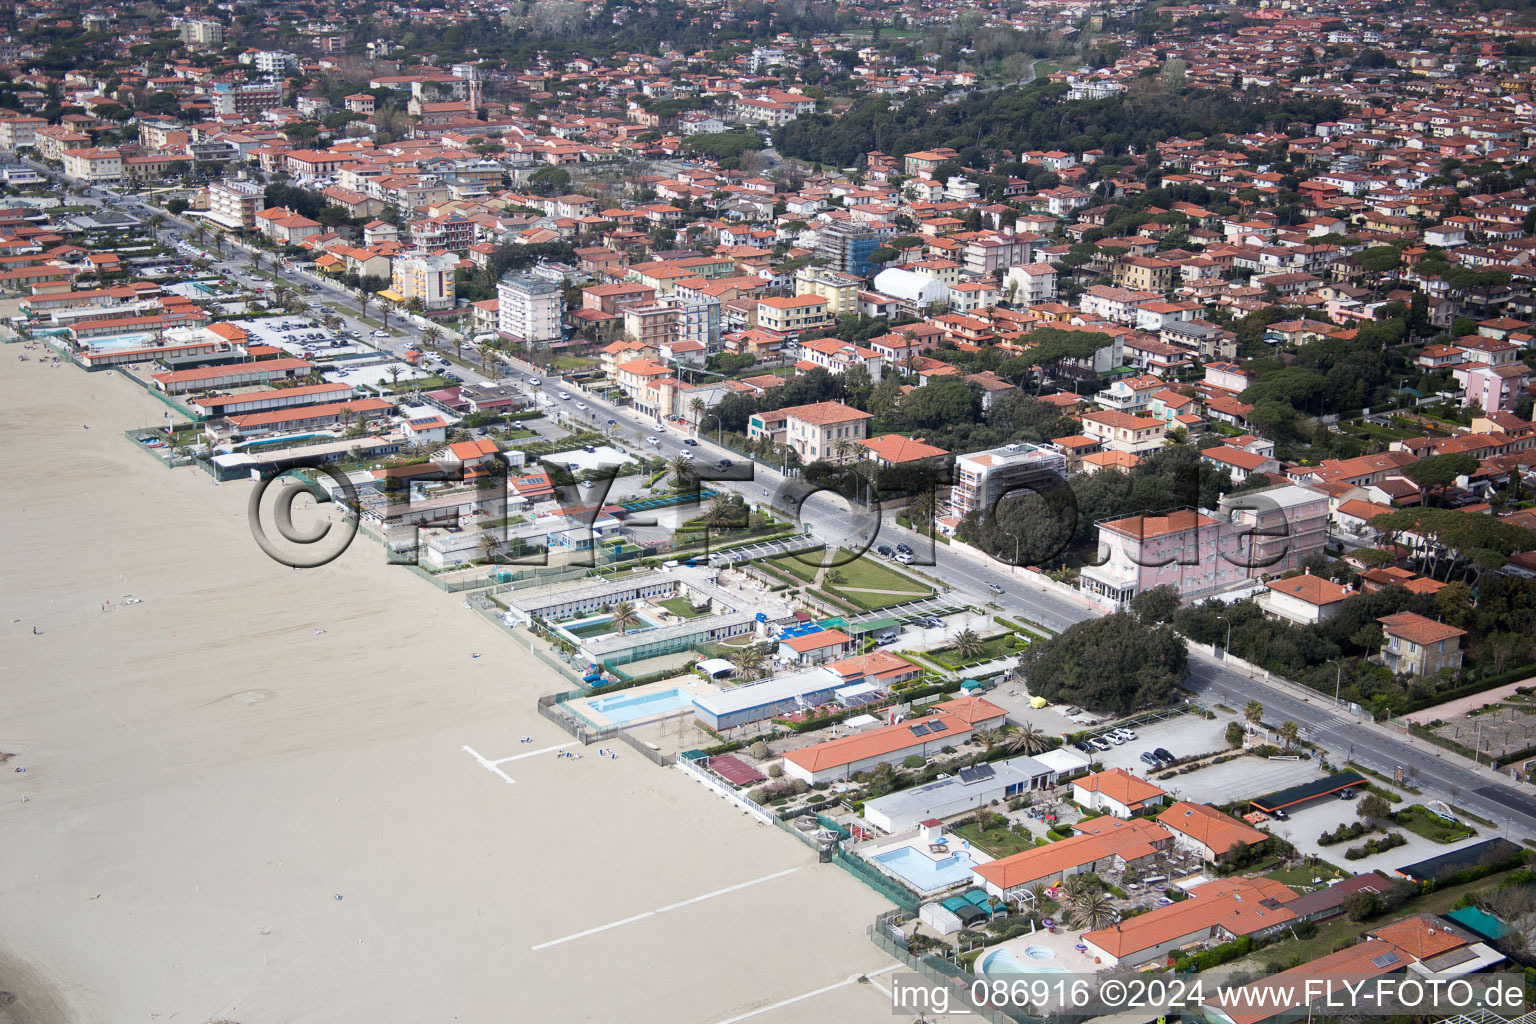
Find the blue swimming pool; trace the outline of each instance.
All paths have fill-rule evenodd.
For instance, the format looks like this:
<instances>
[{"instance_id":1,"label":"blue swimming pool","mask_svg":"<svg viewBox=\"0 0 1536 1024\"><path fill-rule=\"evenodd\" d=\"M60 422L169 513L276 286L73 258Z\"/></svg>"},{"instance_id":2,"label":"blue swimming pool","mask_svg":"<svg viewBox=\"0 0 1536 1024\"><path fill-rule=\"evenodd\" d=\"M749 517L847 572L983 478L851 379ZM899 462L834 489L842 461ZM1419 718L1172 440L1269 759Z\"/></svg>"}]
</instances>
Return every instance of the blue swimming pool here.
<instances>
[{"instance_id":1,"label":"blue swimming pool","mask_svg":"<svg viewBox=\"0 0 1536 1024\"><path fill-rule=\"evenodd\" d=\"M1031 946L1026 950L1027 960L1020 959L1010 948L1002 948L989 953L981 959L979 973L987 975L1008 974L1041 974L1068 973L1064 968L1039 964L1034 951L1044 948ZM1048 954L1050 950L1042 950Z\"/></svg>"},{"instance_id":2,"label":"blue swimming pool","mask_svg":"<svg viewBox=\"0 0 1536 1024\"><path fill-rule=\"evenodd\" d=\"M634 720L684 709L692 705L693 695L684 690L672 689L639 696L626 696L621 694L595 698L588 703L591 708L617 724L625 724Z\"/></svg>"},{"instance_id":3,"label":"blue swimming pool","mask_svg":"<svg viewBox=\"0 0 1536 1024\"><path fill-rule=\"evenodd\" d=\"M962 851L937 860L910 846L903 847L877 855L873 859L890 869L920 891L929 891L946 887L970 879L975 863L968 854Z\"/></svg>"}]
</instances>

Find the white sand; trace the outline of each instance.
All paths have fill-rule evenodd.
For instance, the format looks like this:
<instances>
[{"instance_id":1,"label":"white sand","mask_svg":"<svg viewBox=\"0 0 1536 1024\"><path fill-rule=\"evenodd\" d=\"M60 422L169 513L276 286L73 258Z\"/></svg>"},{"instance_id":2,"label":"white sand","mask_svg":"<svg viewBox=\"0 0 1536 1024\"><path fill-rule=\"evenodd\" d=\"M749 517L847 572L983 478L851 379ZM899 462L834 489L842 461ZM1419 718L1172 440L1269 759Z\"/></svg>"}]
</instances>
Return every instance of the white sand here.
<instances>
[{"instance_id":1,"label":"white sand","mask_svg":"<svg viewBox=\"0 0 1536 1024\"><path fill-rule=\"evenodd\" d=\"M16 345L0 347L0 413L11 491L0 512L8 556L0 572L0 750L18 755L0 770L0 985L21 997L5 1011L23 1020L242 1022L721 1021L891 964L865 939L864 925L888 904L787 836L747 820L675 770L655 767L624 747L618 761L540 755L502 765L515 784L501 781L460 748L465 744L494 759L570 741L532 710L536 695L562 687L548 671L453 598L385 562L378 546L361 537L338 563L299 574L264 557L246 531L247 483L215 485L200 469L165 470L122 438L121 430L161 421L161 406L120 377L18 362ZM882 996L865 985L843 987L758 1019L890 1020ZM541 950L532 946L790 869L792 873ZM100 610L129 593L144 603Z\"/></svg>"}]
</instances>

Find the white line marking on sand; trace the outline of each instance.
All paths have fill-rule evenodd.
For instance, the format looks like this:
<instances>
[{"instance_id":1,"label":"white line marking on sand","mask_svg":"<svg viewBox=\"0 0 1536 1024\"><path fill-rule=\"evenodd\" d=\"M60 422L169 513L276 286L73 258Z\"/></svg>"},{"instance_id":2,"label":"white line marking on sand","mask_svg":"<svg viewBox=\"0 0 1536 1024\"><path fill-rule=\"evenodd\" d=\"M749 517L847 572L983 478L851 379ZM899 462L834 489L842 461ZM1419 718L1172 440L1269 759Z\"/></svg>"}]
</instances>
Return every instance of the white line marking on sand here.
<instances>
[{"instance_id":1,"label":"white line marking on sand","mask_svg":"<svg viewBox=\"0 0 1536 1024\"><path fill-rule=\"evenodd\" d=\"M469 746L464 744L461 749L473 756L484 768L497 775L509 784L515 784L515 780L511 778L497 766L496 762L490 761Z\"/></svg>"},{"instance_id":2,"label":"white line marking on sand","mask_svg":"<svg viewBox=\"0 0 1536 1024\"><path fill-rule=\"evenodd\" d=\"M728 887L703 895L656 909L656 913L663 913L718 896L722 895L781 877L797 871L799 868L792 868Z\"/></svg>"},{"instance_id":3,"label":"white line marking on sand","mask_svg":"<svg viewBox=\"0 0 1536 1024\"><path fill-rule=\"evenodd\" d=\"M493 765L497 765L525 758L556 751L577 745L577 740L564 743L495 760L488 762Z\"/></svg>"},{"instance_id":4,"label":"white line marking on sand","mask_svg":"<svg viewBox=\"0 0 1536 1024\"><path fill-rule=\"evenodd\" d=\"M534 951L540 950L594 934L641 920L655 915L655 911L646 911L634 916L543 943L530 947Z\"/></svg>"},{"instance_id":5,"label":"white line marking on sand","mask_svg":"<svg viewBox=\"0 0 1536 1024\"><path fill-rule=\"evenodd\" d=\"M735 1024L766 1013L857 983L860 977L873 978L899 969L902 964L894 964L876 971L851 976L843 981L772 1004L720 1022L718 1024ZM884 991L883 986L874 986Z\"/></svg>"},{"instance_id":6,"label":"white line marking on sand","mask_svg":"<svg viewBox=\"0 0 1536 1024\"><path fill-rule=\"evenodd\" d=\"M733 892L795 872L799 868L792 868L764 876L659 908L543 943L531 947L532 951L537 951L588 936L686 906Z\"/></svg>"}]
</instances>

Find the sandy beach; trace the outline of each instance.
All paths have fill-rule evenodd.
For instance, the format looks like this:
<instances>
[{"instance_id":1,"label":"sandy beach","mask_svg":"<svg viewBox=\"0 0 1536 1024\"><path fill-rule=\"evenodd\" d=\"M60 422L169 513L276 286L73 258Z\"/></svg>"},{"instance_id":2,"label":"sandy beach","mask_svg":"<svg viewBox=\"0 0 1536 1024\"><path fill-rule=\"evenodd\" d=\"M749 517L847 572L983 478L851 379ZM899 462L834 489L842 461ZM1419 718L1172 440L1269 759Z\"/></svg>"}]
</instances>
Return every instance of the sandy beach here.
<instances>
[{"instance_id":1,"label":"sandy beach","mask_svg":"<svg viewBox=\"0 0 1536 1024\"><path fill-rule=\"evenodd\" d=\"M362 537L334 564L298 573L265 557L246 528L247 483L216 485L199 469L166 470L122 437L122 430L159 422L163 407L120 377L18 361L15 346L0 346L0 417L14 483L0 517L10 556L0 571L0 633L5 671L0 751L14 755L0 770L0 988L16 996L0 1013L22 1024L143 1021L331 1022L554 1020L692 1022L763 1021L892 1019L881 994L851 979L892 964L865 939L864 926L889 904L782 833L754 824L675 770L659 768L621 747L619 759L555 756L572 739L533 712L537 695L563 688L554 675L452 597L385 563L380 548ZM511 784L485 769L464 747L502 763Z\"/></svg>"}]
</instances>

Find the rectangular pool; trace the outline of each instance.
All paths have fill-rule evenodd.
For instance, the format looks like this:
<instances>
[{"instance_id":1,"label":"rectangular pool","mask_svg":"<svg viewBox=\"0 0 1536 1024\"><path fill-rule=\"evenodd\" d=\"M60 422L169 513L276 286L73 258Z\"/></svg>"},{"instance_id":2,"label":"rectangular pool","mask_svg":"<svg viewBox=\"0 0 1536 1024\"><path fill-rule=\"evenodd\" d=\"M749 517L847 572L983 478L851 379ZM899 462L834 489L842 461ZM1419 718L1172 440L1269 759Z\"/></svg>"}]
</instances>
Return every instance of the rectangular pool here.
<instances>
[{"instance_id":1,"label":"rectangular pool","mask_svg":"<svg viewBox=\"0 0 1536 1024\"><path fill-rule=\"evenodd\" d=\"M680 689L672 689L639 696L627 696L620 694L595 698L588 701L589 707L615 723L621 725L637 719L678 711L691 706L693 701L693 695Z\"/></svg>"},{"instance_id":2,"label":"rectangular pool","mask_svg":"<svg viewBox=\"0 0 1536 1024\"><path fill-rule=\"evenodd\" d=\"M924 892L944 888L970 879L976 863L963 851L936 860L909 845L874 856L874 859L904 879L916 889Z\"/></svg>"}]
</instances>

